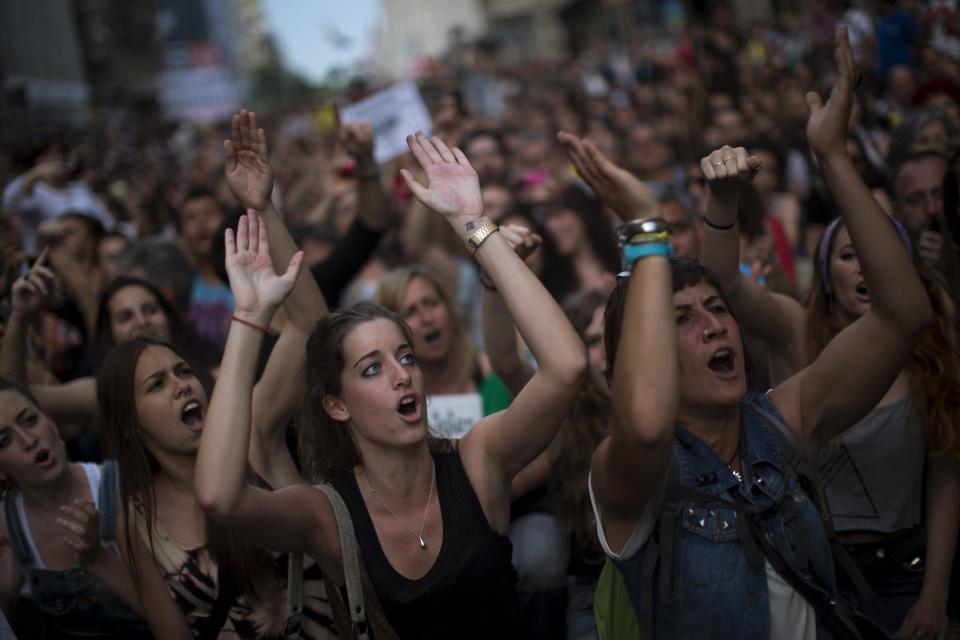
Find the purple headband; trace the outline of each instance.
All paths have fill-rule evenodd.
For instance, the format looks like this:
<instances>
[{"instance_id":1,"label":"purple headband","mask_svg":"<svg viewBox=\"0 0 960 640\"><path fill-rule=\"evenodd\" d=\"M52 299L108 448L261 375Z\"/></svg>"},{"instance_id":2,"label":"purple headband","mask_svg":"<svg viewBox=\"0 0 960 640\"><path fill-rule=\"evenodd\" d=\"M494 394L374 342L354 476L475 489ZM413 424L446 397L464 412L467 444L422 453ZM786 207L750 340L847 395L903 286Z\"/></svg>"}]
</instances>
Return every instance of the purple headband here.
<instances>
[{"instance_id":1,"label":"purple headband","mask_svg":"<svg viewBox=\"0 0 960 640\"><path fill-rule=\"evenodd\" d=\"M828 265L829 261L829 248L833 238L842 220L839 216L828 225L822 237L818 246L818 261L820 269L820 276L822 285L824 290L827 294L831 293L829 281ZM888 216L908 254L912 259L912 244L906 231L902 224L892 216Z\"/></svg>"}]
</instances>

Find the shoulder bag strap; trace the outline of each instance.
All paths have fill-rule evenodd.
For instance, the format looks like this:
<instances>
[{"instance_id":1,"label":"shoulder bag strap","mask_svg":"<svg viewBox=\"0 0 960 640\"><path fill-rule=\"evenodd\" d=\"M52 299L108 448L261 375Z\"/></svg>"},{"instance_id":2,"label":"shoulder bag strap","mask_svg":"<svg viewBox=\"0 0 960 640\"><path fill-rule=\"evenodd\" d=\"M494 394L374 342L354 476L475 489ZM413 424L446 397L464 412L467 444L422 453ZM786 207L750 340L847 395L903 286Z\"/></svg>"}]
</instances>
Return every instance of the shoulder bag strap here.
<instances>
[{"instance_id":1,"label":"shoulder bag strap","mask_svg":"<svg viewBox=\"0 0 960 640\"><path fill-rule=\"evenodd\" d=\"M329 500L334 511L337 523L344 575L346 585L351 619L356 628L358 640L364 640L368 639L367 619L364 600L356 539L351 517L348 509L342 498L333 486L327 483L322 483L313 486L325 494Z\"/></svg>"},{"instance_id":2,"label":"shoulder bag strap","mask_svg":"<svg viewBox=\"0 0 960 640\"><path fill-rule=\"evenodd\" d=\"M303 553L288 553L287 596L287 613L286 638L301 638L302 612L303 557Z\"/></svg>"}]
</instances>

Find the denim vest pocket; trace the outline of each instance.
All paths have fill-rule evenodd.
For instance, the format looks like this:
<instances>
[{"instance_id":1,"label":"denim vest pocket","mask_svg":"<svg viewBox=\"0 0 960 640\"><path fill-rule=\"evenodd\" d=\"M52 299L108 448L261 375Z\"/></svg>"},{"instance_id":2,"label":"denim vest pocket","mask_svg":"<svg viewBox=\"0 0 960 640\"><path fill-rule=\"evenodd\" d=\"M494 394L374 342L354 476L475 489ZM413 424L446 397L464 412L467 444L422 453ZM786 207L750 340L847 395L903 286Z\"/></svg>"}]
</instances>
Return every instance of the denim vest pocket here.
<instances>
[{"instance_id":1,"label":"denim vest pocket","mask_svg":"<svg viewBox=\"0 0 960 640\"><path fill-rule=\"evenodd\" d=\"M731 580L735 574L740 554L739 543L735 524L737 515L733 510L695 507L684 505L681 526L683 531L678 542L681 564L684 568L684 581L694 585L713 585Z\"/></svg>"}]
</instances>

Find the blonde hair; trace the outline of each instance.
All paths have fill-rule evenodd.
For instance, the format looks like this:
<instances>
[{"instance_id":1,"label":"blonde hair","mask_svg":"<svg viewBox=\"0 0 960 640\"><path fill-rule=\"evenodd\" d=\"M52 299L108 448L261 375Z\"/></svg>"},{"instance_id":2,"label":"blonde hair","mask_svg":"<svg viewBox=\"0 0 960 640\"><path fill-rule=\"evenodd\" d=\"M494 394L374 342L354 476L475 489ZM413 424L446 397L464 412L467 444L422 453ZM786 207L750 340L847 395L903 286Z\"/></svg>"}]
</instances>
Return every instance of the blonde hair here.
<instances>
[{"instance_id":1,"label":"blonde hair","mask_svg":"<svg viewBox=\"0 0 960 640\"><path fill-rule=\"evenodd\" d=\"M403 313L401 307L409 285L416 278L421 278L431 285L446 308L451 322L452 339L450 352L447 357L456 359L453 377L456 389L467 388L474 375L477 362L476 350L470 339L457 306L448 290L434 273L422 266L407 266L392 270L383 276L378 286L374 301L402 317Z\"/></svg>"}]
</instances>

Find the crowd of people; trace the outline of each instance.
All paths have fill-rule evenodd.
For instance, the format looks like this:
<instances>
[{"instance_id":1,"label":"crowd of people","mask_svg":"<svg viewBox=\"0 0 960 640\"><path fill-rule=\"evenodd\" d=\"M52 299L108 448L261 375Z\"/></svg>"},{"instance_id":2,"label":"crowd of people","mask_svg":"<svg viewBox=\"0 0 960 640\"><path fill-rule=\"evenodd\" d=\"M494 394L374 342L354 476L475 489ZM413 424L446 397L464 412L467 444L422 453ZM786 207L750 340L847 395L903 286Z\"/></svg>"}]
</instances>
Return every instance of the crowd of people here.
<instances>
[{"instance_id":1,"label":"crowd of people","mask_svg":"<svg viewBox=\"0 0 960 640\"><path fill-rule=\"evenodd\" d=\"M592 41L565 64L501 65L485 41L426 70L420 86L432 109L433 133L409 132L407 153L378 165L372 124L329 122L305 110L237 114L217 127L115 122L94 135L45 137L29 149L3 150L0 234L3 337L0 352L0 603L7 637L310 638L960 638L960 354L957 349L960 290L960 24L951 2L819 3L739 31L724 3L662 39L627 47ZM358 80L344 98L354 101L374 90Z\"/></svg>"}]
</instances>

